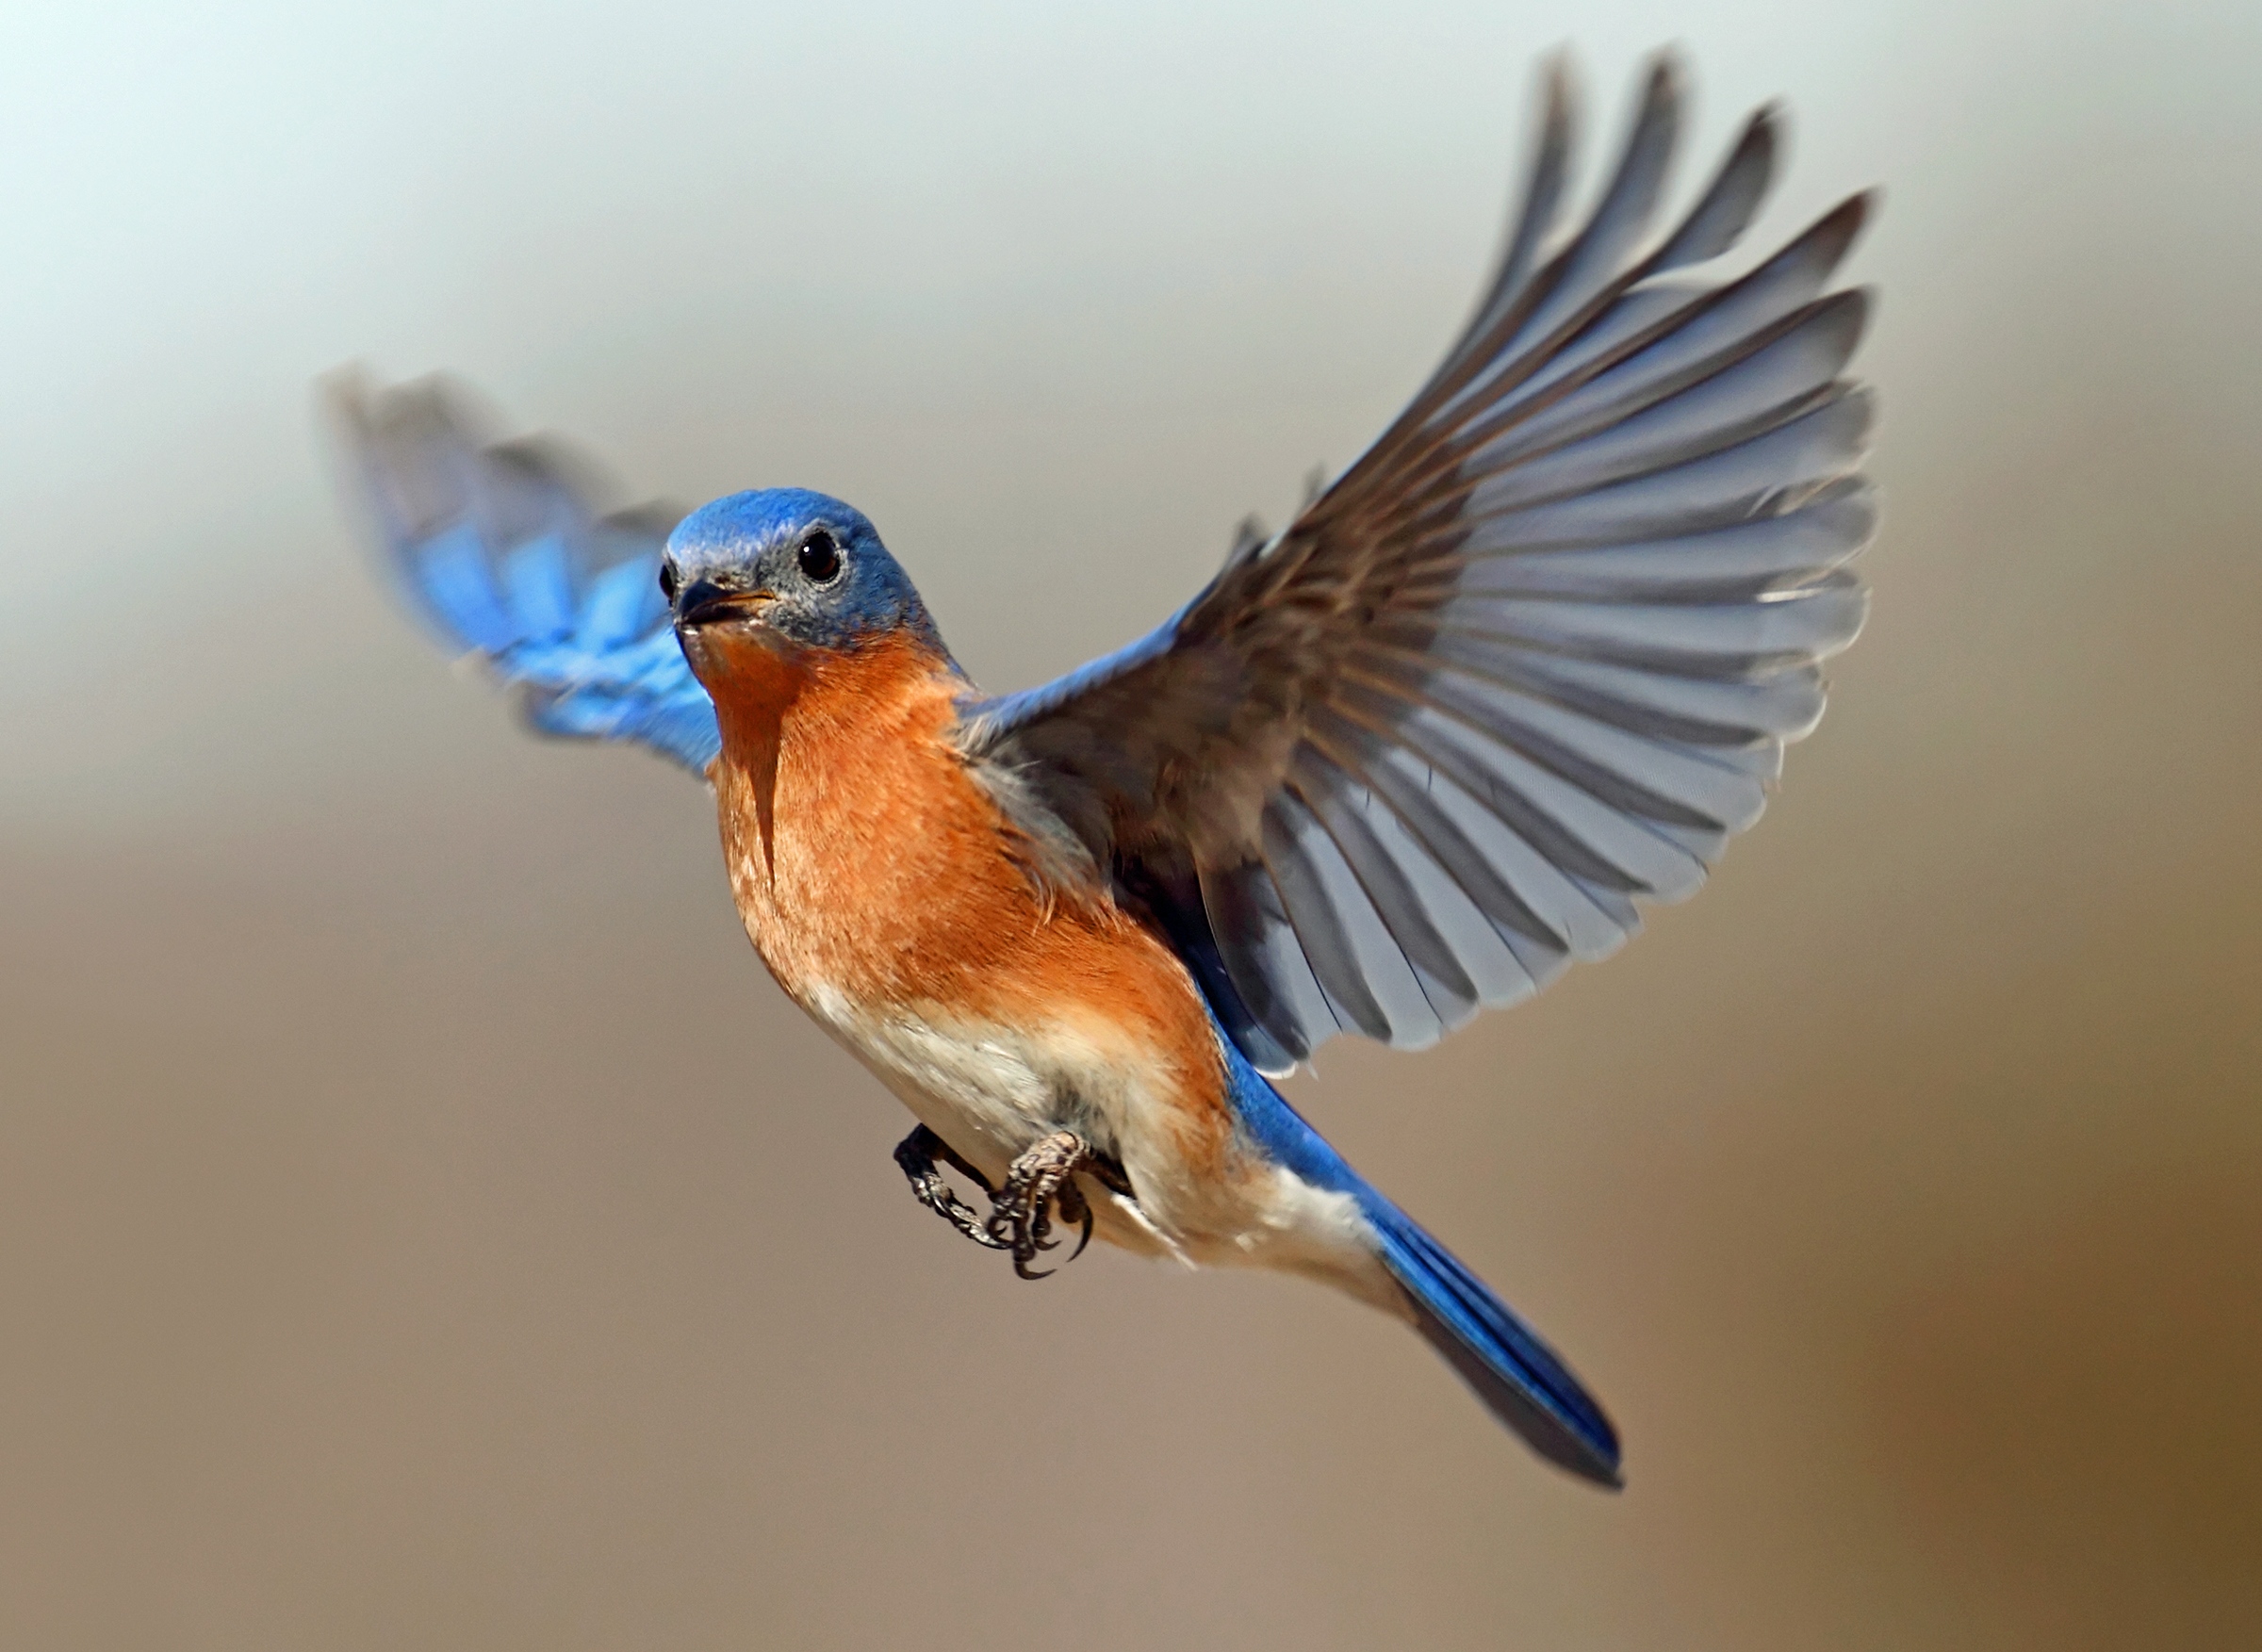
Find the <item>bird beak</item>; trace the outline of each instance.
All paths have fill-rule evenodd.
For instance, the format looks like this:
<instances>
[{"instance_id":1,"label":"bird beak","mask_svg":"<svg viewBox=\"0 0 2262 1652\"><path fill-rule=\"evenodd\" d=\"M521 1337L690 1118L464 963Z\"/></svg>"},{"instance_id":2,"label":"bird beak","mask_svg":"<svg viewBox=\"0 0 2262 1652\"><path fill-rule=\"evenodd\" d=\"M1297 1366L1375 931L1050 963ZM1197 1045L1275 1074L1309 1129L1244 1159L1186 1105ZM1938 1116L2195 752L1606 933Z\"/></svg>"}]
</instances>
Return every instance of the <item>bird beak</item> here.
<instances>
[{"instance_id":1,"label":"bird beak","mask_svg":"<svg viewBox=\"0 0 2262 1652\"><path fill-rule=\"evenodd\" d=\"M714 624L757 618L762 611L775 599L774 593L764 590L749 591L727 588L711 581L699 580L689 583L678 595L676 602L676 624L680 630L697 630Z\"/></svg>"}]
</instances>

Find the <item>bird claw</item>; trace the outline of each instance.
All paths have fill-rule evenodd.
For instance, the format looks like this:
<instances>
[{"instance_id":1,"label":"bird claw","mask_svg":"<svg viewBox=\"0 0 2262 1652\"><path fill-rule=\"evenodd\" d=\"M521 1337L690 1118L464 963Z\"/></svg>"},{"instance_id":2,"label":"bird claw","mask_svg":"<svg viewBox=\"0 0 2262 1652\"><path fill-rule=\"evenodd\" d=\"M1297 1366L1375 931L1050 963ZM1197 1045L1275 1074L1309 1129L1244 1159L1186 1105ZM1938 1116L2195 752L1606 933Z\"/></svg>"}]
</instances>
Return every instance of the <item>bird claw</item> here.
<instances>
[{"instance_id":1,"label":"bird claw","mask_svg":"<svg viewBox=\"0 0 2262 1652\"><path fill-rule=\"evenodd\" d=\"M985 1225L989 1237L1000 1248L1011 1251L1016 1276L1028 1281L1051 1276L1052 1269L1032 1271L1029 1266L1041 1252L1057 1249L1059 1241L1052 1237L1052 1210L1057 1204L1061 1220L1079 1225L1079 1241L1068 1261L1081 1254L1091 1234L1094 1219L1090 1204L1072 1180L1077 1170L1092 1166L1095 1156L1088 1143L1072 1132L1062 1131L1040 1139L1011 1163L1003 1186L993 1193L993 1208Z\"/></svg>"},{"instance_id":2,"label":"bird claw","mask_svg":"<svg viewBox=\"0 0 2262 1652\"><path fill-rule=\"evenodd\" d=\"M1054 1236L1055 1217L1078 1230L1077 1243L1066 1261L1081 1256L1094 1231L1094 1210L1074 1178L1081 1171L1115 1193L1129 1197L1132 1186L1121 1165L1071 1132L1061 1131L1041 1139L1013 1161L1002 1186L996 1186L926 1126L919 1125L896 1148L893 1154L918 1200L969 1239L987 1248L1009 1251L1017 1276L1029 1281L1048 1277L1054 1269L1033 1270L1030 1266L1041 1253L1057 1249L1061 1240ZM992 1197L992 1208L985 1219L960 1198L941 1172L938 1162L951 1166L975 1182Z\"/></svg>"},{"instance_id":3,"label":"bird claw","mask_svg":"<svg viewBox=\"0 0 2262 1652\"><path fill-rule=\"evenodd\" d=\"M893 1157L921 1202L951 1224L960 1235L989 1249L1008 1249L1008 1243L992 1235L983 1219L956 1193L938 1169L938 1158L972 1178L995 1198L996 1191L983 1175L923 1123L912 1131L895 1149Z\"/></svg>"}]
</instances>

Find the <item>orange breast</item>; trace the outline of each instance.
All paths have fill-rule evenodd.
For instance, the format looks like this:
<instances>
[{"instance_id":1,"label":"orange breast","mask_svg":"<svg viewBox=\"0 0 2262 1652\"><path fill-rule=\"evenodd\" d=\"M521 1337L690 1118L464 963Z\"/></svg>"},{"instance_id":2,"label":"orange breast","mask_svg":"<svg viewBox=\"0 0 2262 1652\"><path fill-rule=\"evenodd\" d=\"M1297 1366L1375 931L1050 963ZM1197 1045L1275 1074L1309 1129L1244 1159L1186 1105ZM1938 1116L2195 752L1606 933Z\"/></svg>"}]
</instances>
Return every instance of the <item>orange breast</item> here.
<instances>
[{"instance_id":1,"label":"orange breast","mask_svg":"<svg viewBox=\"0 0 2262 1652\"><path fill-rule=\"evenodd\" d=\"M897 638L867 644L851 653L779 654L747 638L713 644L708 665L725 744L713 771L726 854L740 911L762 958L786 990L806 1005L826 988L871 1008L932 1005L969 1019L1032 1027L1067 1015L1103 1018L1141 1058L1171 1066L1191 1114L1176 1125L1202 1156L1224 1153L1229 1134L1222 1065L1206 1012L1188 970L1161 940L1101 891L1045 904L1015 859L1009 825L946 739L964 683L915 640Z\"/></svg>"}]
</instances>

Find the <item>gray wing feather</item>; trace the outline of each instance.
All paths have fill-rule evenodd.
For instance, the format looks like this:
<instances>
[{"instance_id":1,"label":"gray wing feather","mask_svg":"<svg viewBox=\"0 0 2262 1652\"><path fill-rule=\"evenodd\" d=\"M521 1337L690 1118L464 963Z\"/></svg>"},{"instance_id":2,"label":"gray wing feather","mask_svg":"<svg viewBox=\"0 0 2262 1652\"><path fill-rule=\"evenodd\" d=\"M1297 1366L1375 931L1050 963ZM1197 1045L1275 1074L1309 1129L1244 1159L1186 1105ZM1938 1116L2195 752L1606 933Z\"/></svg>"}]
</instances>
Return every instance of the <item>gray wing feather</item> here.
<instances>
[{"instance_id":1,"label":"gray wing feather","mask_svg":"<svg viewBox=\"0 0 2262 1652\"><path fill-rule=\"evenodd\" d=\"M1259 1027L1285 1026L1314 1029L1321 1039L1345 1026L1316 976L1303 939L1291 922L1272 873L1262 860L1251 859L1229 865L1205 865L1198 870L1199 891L1205 911L1217 915L1216 943L1234 984Z\"/></svg>"},{"instance_id":2,"label":"gray wing feather","mask_svg":"<svg viewBox=\"0 0 2262 1652\"><path fill-rule=\"evenodd\" d=\"M1739 239L1765 197L1778 147L1775 111L1755 113L1693 207L1647 256L1637 252L1664 192L1680 123L1679 74L1667 59L1649 73L1621 155L1586 221L1555 242L1576 126L1563 73L1551 68L1525 202L1483 296L1436 369L1385 434L1272 541L1240 546L1210 587L1155 636L1051 688L971 707L960 736L975 761L1006 766L1102 867L1135 885L1190 957L1214 955L1225 981L1221 1016L1254 1060L1293 1061L1339 1029L1418 1046L1619 944L1639 925L1636 900L1683 899L1763 807L1786 744L1811 731L1824 707L1820 662L1854 640L1866 597L1846 566L1875 530L1876 499L1857 471L1875 417L1870 396L1843 377L1870 313L1866 293L1825 291L1869 209L1857 196L1742 276L1707 280L1696 270Z\"/></svg>"}]
</instances>

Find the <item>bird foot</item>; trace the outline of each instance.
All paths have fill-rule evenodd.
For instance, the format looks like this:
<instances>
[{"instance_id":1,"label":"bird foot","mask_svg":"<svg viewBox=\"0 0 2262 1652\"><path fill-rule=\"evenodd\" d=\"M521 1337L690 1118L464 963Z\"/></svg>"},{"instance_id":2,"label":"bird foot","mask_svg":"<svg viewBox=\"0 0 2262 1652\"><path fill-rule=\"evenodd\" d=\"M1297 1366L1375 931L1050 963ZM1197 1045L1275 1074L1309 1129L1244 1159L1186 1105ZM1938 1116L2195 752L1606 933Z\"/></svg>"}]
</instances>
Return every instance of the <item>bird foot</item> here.
<instances>
[{"instance_id":1,"label":"bird foot","mask_svg":"<svg viewBox=\"0 0 2262 1652\"><path fill-rule=\"evenodd\" d=\"M1078 1242L1068 1261L1079 1256L1093 1234L1094 1212L1074 1178L1083 1171L1115 1193L1130 1197L1133 1188L1121 1164L1069 1131L1057 1132L1040 1140L1012 1162L1002 1186L997 1186L924 1123L913 1130L894 1150L894 1157L920 1202L950 1223L959 1234L984 1247L1011 1252L1017 1276L1031 1280L1049 1277L1051 1270L1032 1270L1030 1265L1040 1253L1057 1248L1053 1217L1080 1228ZM993 1205L986 1219L961 1199L941 1171L945 1164L982 1186Z\"/></svg>"},{"instance_id":2,"label":"bird foot","mask_svg":"<svg viewBox=\"0 0 2262 1652\"><path fill-rule=\"evenodd\" d=\"M994 1191L992 1211L985 1226L991 1238L1012 1254L1016 1276L1030 1280L1048 1277L1053 1270L1031 1271L1030 1265L1040 1252L1057 1248L1058 1241L1052 1237L1052 1211L1080 1230L1077 1245L1067 1260L1074 1261L1087 1246L1093 1231L1093 1212L1074 1178L1081 1170L1113 1191L1128 1196L1132 1186L1121 1165L1070 1131L1060 1131L1040 1140L1012 1161L1003 1186Z\"/></svg>"},{"instance_id":3,"label":"bird foot","mask_svg":"<svg viewBox=\"0 0 2262 1652\"><path fill-rule=\"evenodd\" d=\"M1057 1204L1062 1220L1081 1226L1079 1242L1070 1260L1080 1254L1092 1231L1092 1212L1072 1178L1092 1156L1089 1145L1072 1132L1061 1131L1041 1139L1011 1162L1003 1186L994 1192L992 1210L985 1226L992 1240L1011 1252L1017 1276L1025 1279L1047 1278L1052 1270L1031 1271L1029 1265L1040 1252L1057 1248L1058 1241L1052 1238L1052 1208Z\"/></svg>"},{"instance_id":4,"label":"bird foot","mask_svg":"<svg viewBox=\"0 0 2262 1652\"><path fill-rule=\"evenodd\" d=\"M962 1235L987 1248L1010 1249L1006 1240L993 1236L980 1216L958 1195L938 1169L938 1159L948 1164L978 1184L995 1199L997 1191L981 1173L924 1123L913 1130L894 1150L894 1158L920 1202L952 1225Z\"/></svg>"}]
</instances>

